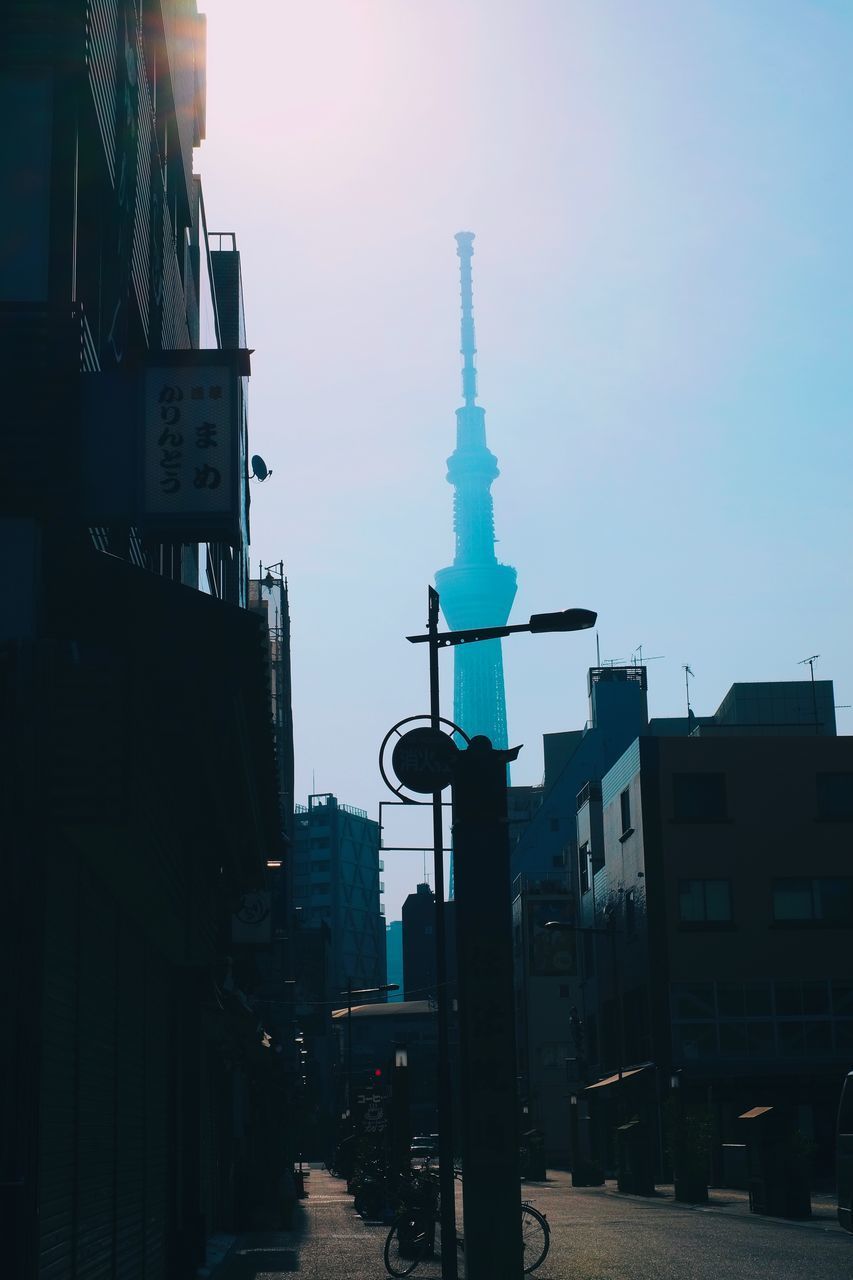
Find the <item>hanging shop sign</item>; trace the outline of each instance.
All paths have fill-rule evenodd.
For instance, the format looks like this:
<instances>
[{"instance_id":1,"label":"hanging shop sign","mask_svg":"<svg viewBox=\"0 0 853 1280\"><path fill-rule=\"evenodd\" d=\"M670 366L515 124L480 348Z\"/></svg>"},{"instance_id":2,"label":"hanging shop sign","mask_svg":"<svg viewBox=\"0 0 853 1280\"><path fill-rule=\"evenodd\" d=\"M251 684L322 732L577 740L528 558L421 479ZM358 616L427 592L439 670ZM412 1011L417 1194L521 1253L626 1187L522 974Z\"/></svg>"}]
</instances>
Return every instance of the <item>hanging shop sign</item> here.
<instances>
[{"instance_id":1,"label":"hanging shop sign","mask_svg":"<svg viewBox=\"0 0 853 1280\"><path fill-rule=\"evenodd\" d=\"M216 351L183 353L167 362L151 364L145 369L142 417L142 521L147 530L193 541L221 537L229 541L245 517L247 475L245 419L240 365L233 357L246 353Z\"/></svg>"},{"instance_id":2,"label":"hanging shop sign","mask_svg":"<svg viewBox=\"0 0 853 1280\"><path fill-rule=\"evenodd\" d=\"M239 944L260 946L271 944L271 896L269 891L243 894L237 909L232 915L232 941Z\"/></svg>"}]
</instances>

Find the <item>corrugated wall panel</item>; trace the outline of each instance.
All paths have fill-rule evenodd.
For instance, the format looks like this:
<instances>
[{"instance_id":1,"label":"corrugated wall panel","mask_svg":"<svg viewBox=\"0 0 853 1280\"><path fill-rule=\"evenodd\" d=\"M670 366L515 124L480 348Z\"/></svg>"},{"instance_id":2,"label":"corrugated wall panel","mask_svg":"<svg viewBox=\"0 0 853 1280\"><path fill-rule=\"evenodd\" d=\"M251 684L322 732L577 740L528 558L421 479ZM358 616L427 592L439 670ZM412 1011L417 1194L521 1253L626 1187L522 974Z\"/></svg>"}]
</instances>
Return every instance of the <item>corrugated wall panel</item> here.
<instances>
[{"instance_id":1,"label":"corrugated wall panel","mask_svg":"<svg viewBox=\"0 0 853 1280\"><path fill-rule=\"evenodd\" d=\"M74 1212L77 1120L76 1103L77 1020L78 967L77 962L78 922L78 860L63 850L49 857L45 887L45 917L41 1047L39 1145L39 1280L71 1280L74 1275Z\"/></svg>"},{"instance_id":2,"label":"corrugated wall panel","mask_svg":"<svg viewBox=\"0 0 853 1280\"><path fill-rule=\"evenodd\" d=\"M137 175L135 212L133 233L131 269L133 284L143 328L147 340L149 329L149 292L152 152L153 132L153 108L146 73L141 36L137 40L138 109Z\"/></svg>"},{"instance_id":3,"label":"corrugated wall panel","mask_svg":"<svg viewBox=\"0 0 853 1280\"><path fill-rule=\"evenodd\" d=\"M116 84L117 44L117 9L116 0L89 0L87 8L86 35L86 56L89 83L104 147L107 165L111 181L115 182Z\"/></svg>"},{"instance_id":4,"label":"corrugated wall panel","mask_svg":"<svg viewBox=\"0 0 853 1280\"><path fill-rule=\"evenodd\" d=\"M639 739L636 739L626 750L620 758L607 773L602 781L602 805L606 806L627 787L631 780L640 769L640 750Z\"/></svg>"},{"instance_id":5,"label":"corrugated wall panel","mask_svg":"<svg viewBox=\"0 0 853 1280\"><path fill-rule=\"evenodd\" d=\"M163 315L162 345L164 349L186 349L191 346L186 315L186 304L176 254L176 247L168 205L164 201L163 210Z\"/></svg>"},{"instance_id":6,"label":"corrugated wall panel","mask_svg":"<svg viewBox=\"0 0 853 1280\"><path fill-rule=\"evenodd\" d=\"M117 927L115 903L84 865L80 883L80 976L78 1014L78 1080L77 1203L78 1223L75 1280L112 1280L114 1218L115 1214L115 1101L116 963Z\"/></svg>"},{"instance_id":7,"label":"corrugated wall panel","mask_svg":"<svg viewBox=\"0 0 853 1280\"><path fill-rule=\"evenodd\" d=\"M196 127L196 59L204 54L200 44L201 32L193 0L164 0L162 7L165 33L173 91L176 120L187 199L191 203L192 183L192 150Z\"/></svg>"}]
</instances>

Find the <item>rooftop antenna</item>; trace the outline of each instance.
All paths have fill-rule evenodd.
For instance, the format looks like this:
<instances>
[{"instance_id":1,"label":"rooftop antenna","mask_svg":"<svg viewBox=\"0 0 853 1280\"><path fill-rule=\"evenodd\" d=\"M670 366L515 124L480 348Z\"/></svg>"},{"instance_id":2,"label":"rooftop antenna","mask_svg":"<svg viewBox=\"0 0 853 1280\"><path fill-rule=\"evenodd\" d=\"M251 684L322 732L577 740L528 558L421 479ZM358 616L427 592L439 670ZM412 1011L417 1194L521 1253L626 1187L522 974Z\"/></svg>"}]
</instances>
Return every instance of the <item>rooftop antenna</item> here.
<instances>
[{"instance_id":1,"label":"rooftop antenna","mask_svg":"<svg viewBox=\"0 0 853 1280\"><path fill-rule=\"evenodd\" d=\"M686 702L687 704L687 717L689 723L692 713L690 701L689 678L696 678L689 664L681 664L685 674Z\"/></svg>"},{"instance_id":2,"label":"rooftop antenna","mask_svg":"<svg viewBox=\"0 0 853 1280\"><path fill-rule=\"evenodd\" d=\"M597 659L596 664L599 668L601 665L600 652L599 635L597 630L595 634L596 648L596 653Z\"/></svg>"},{"instance_id":3,"label":"rooftop antenna","mask_svg":"<svg viewBox=\"0 0 853 1280\"><path fill-rule=\"evenodd\" d=\"M804 659L799 661L797 665L809 665L810 670L813 706L815 733L818 734L820 725L819 722L814 670L814 665L821 655L814 654Z\"/></svg>"},{"instance_id":4,"label":"rooftop antenna","mask_svg":"<svg viewBox=\"0 0 853 1280\"><path fill-rule=\"evenodd\" d=\"M631 661L633 665L641 665L645 662L664 659L665 655L655 655L643 658L643 645L641 642L632 653Z\"/></svg>"}]
</instances>

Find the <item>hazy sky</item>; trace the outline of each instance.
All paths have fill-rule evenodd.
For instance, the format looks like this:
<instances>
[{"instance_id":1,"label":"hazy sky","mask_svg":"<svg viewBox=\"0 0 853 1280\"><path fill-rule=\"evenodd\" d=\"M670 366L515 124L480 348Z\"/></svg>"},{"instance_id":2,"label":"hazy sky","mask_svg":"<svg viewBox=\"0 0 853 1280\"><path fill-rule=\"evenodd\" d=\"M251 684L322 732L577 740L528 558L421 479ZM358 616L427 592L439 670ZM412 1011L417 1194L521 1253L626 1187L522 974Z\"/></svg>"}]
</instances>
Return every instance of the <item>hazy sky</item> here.
<instances>
[{"instance_id":1,"label":"hazy sky","mask_svg":"<svg viewBox=\"0 0 853 1280\"><path fill-rule=\"evenodd\" d=\"M200 0L208 19L208 138L196 154L211 230L235 230L242 253L249 344L255 348L250 406L251 440L275 474L252 490L253 560L285 562L291 593L298 800L323 789L376 815L385 793L375 762L381 738L396 720L428 709L426 653L403 638L425 626L427 583L452 557L452 490L443 479L459 402L457 230L473 230L480 397L502 473L493 488L500 557L519 570L514 618L574 605L598 609L602 659L665 655L648 665L652 714L684 713L683 662L691 663L696 713L713 712L732 681L802 679L798 660L819 652L818 677L835 679L837 703L853 703L851 573L853 414L853 10L847 0ZM586 669L595 662L595 638L591 635L515 637L504 643L510 742L524 744L513 781L539 781L542 733L580 726L587 719ZM420 855L385 854L387 919L421 876ZM417 843L427 830L410 811L385 833L387 843ZM452 657L442 654L445 714L452 711ZM838 710L839 729L851 732L853 712Z\"/></svg>"}]
</instances>

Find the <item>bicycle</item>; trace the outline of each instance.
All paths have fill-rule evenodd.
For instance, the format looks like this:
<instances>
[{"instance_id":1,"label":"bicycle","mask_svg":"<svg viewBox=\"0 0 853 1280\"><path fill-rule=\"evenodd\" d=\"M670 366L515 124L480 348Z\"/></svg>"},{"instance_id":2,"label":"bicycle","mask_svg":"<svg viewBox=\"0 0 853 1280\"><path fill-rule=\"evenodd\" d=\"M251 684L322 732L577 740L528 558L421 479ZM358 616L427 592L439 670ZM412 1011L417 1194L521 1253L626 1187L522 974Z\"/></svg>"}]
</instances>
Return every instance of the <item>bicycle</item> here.
<instances>
[{"instance_id":1,"label":"bicycle","mask_svg":"<svg viewBox=\"0 0 853 1280\"><path fill-rule=\"evenodd\" d=\"M406 1209L395 1218L385 1242L384 1259L386 1269L392 1277L407 1277L423 1262L427 1260L438 1263L440 1259L440 1243L437 1248L437 1235L440 1242L440 1214L437 1206L430 1209ZM526 1276L538 1268L547 1256L550 1245L550 1230L546 1216L528 1202L521 1202L521 1217L523 1271ZM464 1238L456 1233L456 1247L464 1255Z\"/></svg>"}]
</instances>

